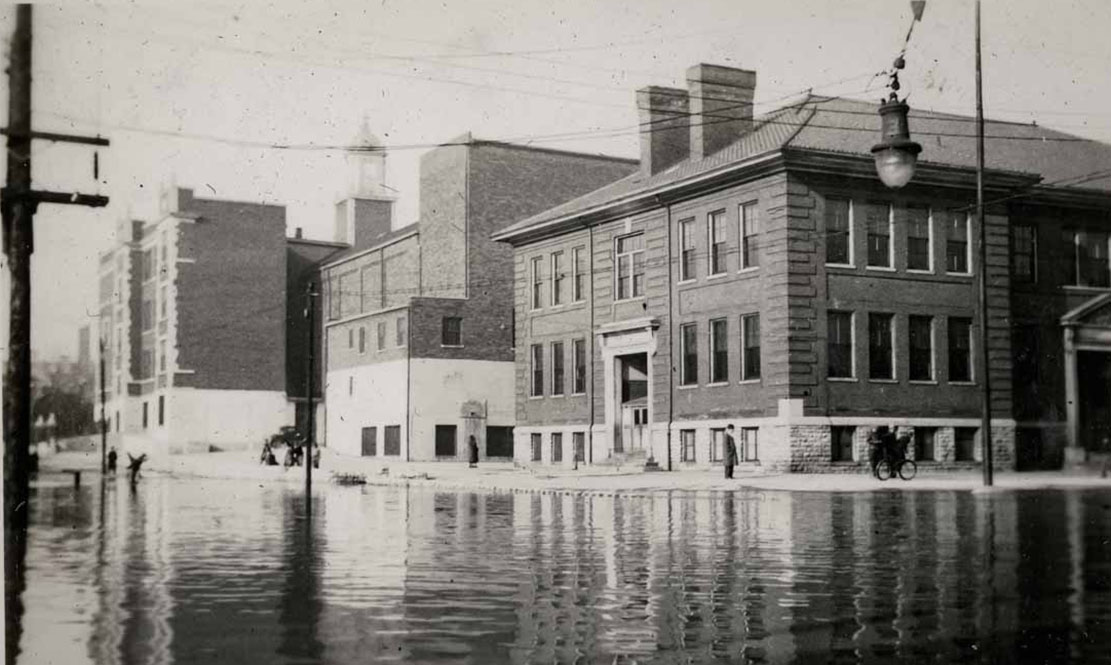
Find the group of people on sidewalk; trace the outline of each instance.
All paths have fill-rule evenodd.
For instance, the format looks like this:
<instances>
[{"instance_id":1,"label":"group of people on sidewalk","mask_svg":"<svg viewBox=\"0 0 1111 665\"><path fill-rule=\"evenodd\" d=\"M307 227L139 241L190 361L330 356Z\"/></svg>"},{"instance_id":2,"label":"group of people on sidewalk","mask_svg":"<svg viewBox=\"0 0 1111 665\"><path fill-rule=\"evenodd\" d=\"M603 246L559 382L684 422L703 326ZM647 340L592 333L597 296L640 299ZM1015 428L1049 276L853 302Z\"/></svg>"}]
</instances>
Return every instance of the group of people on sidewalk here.
<instances>
[{"instance_id":1,"label":"group of people on sidewalk","mask_svg":"<svg viewBox=\"0 0 1111 665\"><path fill-rule=\"evenodd\" d=\"M897 460L905 458L910 436L904 431L897 432L886 426L881 426L872 429L869 434L870 464L874 475L880 460L886 459ZM735 426L730 423L726 428L724 439L723 464L725 479L734 479L734 468L738 461L738 452L734 436Z\"/></svg>"},{"instance_id":2,"label":"group of people on sidewalk","mask_svg":"<svg viewBox=\"0 0 1111 665\"><path fill-rule=\"evenodd\" d=\"M287 444L283 464L285 468L303 465L305 456L305 446L292 444ZM267 466L277 466L278 464L275 453L270 441L265 441L260 458L260 463ZM321 451L319 445L313 445L312 460L313 468L319 468Z\"/></svg>"}]
</instances>

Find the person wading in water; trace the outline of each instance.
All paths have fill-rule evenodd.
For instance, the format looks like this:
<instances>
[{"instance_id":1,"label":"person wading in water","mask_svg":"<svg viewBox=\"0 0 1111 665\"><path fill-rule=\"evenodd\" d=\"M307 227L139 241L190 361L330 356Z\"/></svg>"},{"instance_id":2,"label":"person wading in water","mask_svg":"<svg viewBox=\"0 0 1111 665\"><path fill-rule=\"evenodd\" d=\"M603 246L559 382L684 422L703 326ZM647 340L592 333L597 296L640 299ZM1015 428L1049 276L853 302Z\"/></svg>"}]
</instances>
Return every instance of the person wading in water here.
<instances>
[{"instance_id":1,"label":"person wading in water","mask_svg":"<svg viewBox=\"0 0 1111 665\"><path fill-rule=\"evenodd\" d=\"M723 461L725 478L729 479L733 478L734 467L737 461L737 450L733 434L735 427L731 424L727 426L724 439L724 459Z\"/></svg>"}]
</instances>

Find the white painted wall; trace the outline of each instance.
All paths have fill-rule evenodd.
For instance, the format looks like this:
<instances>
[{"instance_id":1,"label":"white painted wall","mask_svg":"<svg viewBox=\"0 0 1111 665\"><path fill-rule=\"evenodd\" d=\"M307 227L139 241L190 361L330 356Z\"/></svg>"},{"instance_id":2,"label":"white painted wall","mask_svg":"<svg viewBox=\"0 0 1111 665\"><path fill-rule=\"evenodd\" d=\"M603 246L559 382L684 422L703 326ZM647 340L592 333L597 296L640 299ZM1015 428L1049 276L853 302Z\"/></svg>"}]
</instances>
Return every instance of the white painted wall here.
<instances>
[{"instance_id":1,"label":"white painted wall","mask_svg":"<svg viewBox=\"0 0 1111 665\"><path fill-rule=\"evenodd\" d=\"M207 451L207 446L212 445L231 450L261 449L263 441L284 425L294 425L294 404L280 391L215 390L184 388L178 387L168 392L166 403L166 433L157 433L165 436L171 453ZM157 398L152 396L152 422L156 422ZM150 430L152 437L158 432L156 426Z\"/></svg>"},{"instance_id":2,"label":"white painted wall","mask_svg":"<svg viewBox=\"0 0 1111 665\"><path fill-rule=\"evenodd\" d=\"M404 460L407 425L405 416L408 387L407 360L397 360L327 372L325 393L325 422L328 446L339 453L356 456L361 455L361 428L373 426L378 427L377 437L378 455L382 456L385 436L384 427L390 425L401 425L401 452L400 459Z\"/></svg>"},{"instance_id":3,"label":"white painted wall","mask_svg":"<svg viewBox=\"0 0 1111 665\"><path fill-rule=\"evenodd\" d=\"M458 427L457 450L465 457L464 420L461 413L466 402L479 402L485 404L486 416L483 426L513 426L515 422L515 385L514 362L422 358L412 360L413 400L411 450L412 460L435 460L435 425L454 425ZM484 442L479 441L479 449L485 450Z\"/></svg>"}]
</instances>

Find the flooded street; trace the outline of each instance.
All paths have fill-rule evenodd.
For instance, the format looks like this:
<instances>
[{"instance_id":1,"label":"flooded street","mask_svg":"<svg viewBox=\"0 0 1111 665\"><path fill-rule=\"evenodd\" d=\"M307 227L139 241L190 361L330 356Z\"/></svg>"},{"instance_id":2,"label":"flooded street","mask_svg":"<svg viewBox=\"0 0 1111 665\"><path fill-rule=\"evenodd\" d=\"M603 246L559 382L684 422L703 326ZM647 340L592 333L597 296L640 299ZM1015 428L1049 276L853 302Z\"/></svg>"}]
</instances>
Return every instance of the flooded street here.
<instances>
[{"instance_id":1,"label":"flooded street","mask_svg":"<svg viewBox=\"0 0 1111 665\"><path fill-rule=\"evenodd\" d=\"M304 495L293 486L147 478L132 492L126 483L87 484L76 490L62 478L46 476L34 492L21 663L91 663L634 662L1111 662L1111 493L1104 491L1021 491L976 496L966 492L805 493L749 492L731 496L580 497L563 495L442 493L422 488L319 486L307 516Z\"/></svg>"}]
</instances>

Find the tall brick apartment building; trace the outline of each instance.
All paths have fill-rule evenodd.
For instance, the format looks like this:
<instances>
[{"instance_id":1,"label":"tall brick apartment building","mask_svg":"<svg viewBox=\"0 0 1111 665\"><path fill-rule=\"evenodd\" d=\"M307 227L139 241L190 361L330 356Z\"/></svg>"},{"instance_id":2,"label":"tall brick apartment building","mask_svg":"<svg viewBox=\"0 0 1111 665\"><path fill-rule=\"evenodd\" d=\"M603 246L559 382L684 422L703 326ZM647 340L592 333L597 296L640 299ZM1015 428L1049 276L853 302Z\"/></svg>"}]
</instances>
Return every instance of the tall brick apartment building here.
<instances>
[{"instance_id":1,"label":"tall brick apartment building","mask_svg":"<svg viewBox=\"0 0 1111 665\"><path fill-rule=\"evenodd\" d=\"M489 238L509 221L528 217L628 175L637 165L628 160L474 140L468 134L425 154L420 161L420 222L392 229L392 199L368 182L337 207L337 235L351 247L324 263L321 274L326 294L327 431L330 448L346 454L407 460L465 459L470 435L475 437L481 458L513 456L514 389L512 249Z\"/></svg>"},{"instance_id":2,"label":"tall brick apartment building","mask_svg":"<svg viewBox=\"0 0 1111 665\"><path fill-rule=\"evenodd\" d=\"M505 229L494 236L514 246L517 338L517 456L522 463L569 464L576 455L588 463L615 458L650 459L672 469L703 467L720 461L724 426L735 424L742 465L809 471L855 470L865 465L868 429L885 424L912 430L916 458L946 465L974 465L979 458L980 394L976 242L974 125L968 117L911 111L911 134L924 146L916 176L904 190L888 190L877 179L870 150L880 131L876 104L816 96L757 118L751 114L756 72L700 64L688 71L689 90L650 87L637 92L643 128L639 172ZM1031 125L988 122L986 175L990 348L994 454L999 466L1024 468L1083 458L1111 433L1111 266L1111 179L1111 147Z\"/></svg>"},{"instance_id":3,"label":"tall brick apartment building","mask_svg":"<svg viewBox=\"0 0 1111 665\"><path fill-rule=\"evenodd\" d=\"M322 260L344 246L288 237L283 206L202 199L186 188L169 191L161 219L151 224L136 220L121 227L115 246L100 256L100 335L106 345L107 416L115 445L157 454L257 445L281 426L294 424L299 403L304 403L307 322L302 313L307 283Z\"/></svg>"}]
</instances>

